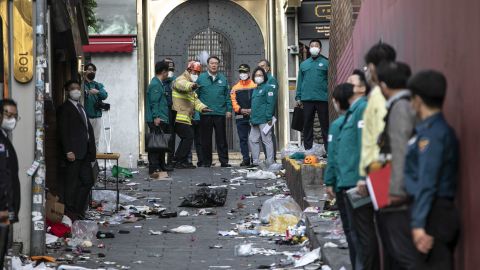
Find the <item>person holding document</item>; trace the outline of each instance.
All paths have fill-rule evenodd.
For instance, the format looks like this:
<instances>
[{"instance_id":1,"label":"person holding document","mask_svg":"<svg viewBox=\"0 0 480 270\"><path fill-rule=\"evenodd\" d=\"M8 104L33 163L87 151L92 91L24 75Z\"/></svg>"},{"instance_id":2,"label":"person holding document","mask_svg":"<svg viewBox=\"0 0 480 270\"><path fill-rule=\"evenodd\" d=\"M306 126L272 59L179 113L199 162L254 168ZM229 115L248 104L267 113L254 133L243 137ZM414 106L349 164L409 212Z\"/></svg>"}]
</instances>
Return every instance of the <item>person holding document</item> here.
<instances>
[{"instance_id":1,"label":"person holding document","mask_svg":"<svg viewBox=\"0 0 480 270\"><path fill-rule=\"evenodd\" d=\"M259 165L260 147L260 137L266 149L266 162L268 166L274 162L274 151L272 137L272 128L275 121L274 114L276 103L276 92L274 87L267 83L268 79L266 72L261 67L257 67L252 74L254 81L257 86L253 91L251 101L250 123L252 127L250 132L249 139L250 148L252 153L253 165L255 166Z\"/></svg>"}]
</instances>

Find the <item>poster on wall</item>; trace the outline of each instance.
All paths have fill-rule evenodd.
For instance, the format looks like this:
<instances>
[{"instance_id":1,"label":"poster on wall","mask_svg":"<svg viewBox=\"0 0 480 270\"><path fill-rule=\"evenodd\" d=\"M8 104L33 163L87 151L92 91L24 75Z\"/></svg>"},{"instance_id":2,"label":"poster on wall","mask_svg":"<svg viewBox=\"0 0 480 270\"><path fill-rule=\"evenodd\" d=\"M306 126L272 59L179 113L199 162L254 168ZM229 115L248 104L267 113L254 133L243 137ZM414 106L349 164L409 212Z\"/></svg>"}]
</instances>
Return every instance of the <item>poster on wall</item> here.
<instances>
[{"instance_id":1,"label":"poster on wall","mask_svg":"<svg viewBox=\"0 0 480 270\"><path fill-rule=\"evenodd\" d=\"M136 0L96 0L97 6L95 9L95 14L97 21L96 27L89 27L89 35L137 35L137 29L136 6Z\"/></svg>"}]
</instances>

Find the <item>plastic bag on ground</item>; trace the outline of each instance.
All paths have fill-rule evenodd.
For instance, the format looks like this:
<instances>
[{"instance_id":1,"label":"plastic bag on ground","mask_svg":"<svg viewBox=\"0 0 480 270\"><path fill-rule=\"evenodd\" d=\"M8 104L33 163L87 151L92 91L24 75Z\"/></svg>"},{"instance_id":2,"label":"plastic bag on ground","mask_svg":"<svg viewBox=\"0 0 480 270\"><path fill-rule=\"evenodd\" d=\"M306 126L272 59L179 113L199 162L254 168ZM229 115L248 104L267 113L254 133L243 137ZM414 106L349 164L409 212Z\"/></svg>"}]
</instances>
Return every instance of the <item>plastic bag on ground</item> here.
<instances>
[{"instance_id":1,"label":"plastic bag on ground","mask_svg":"<svg viewBox=\"0 0 480 270\"><path fill-rule=\"evenodd\" d=\"M171 232L187 234L194 233L196 230L197 229L193 226L187 225L183 225L176 228L170 229Z\"/></svg>"},{"instance_id":2,"label":"plastic bag on ground","mask_svg":"<svg viewBox=\"0 0 480 270\"><path fill-rule=\"evenodd\" d=\"M98 202L102 201L115 202L117 197L116 191L108 190L92 190L92 198L93 200ZM120 203L126 203L135 201L137 198L125 195L120 193L119 197Z\"/></svg>"},{"instance_id":3,"label":"plastic bag on ground","mask_svg":"<svg viewBox=\"0 0 480 270\"><path fill-rule=\"evenodd\" d=\"M295 226L298 222L299 218L293 215L289 214L283 214L281 215L271 215L269 221L269 226L261 227L262 228L260 229L279 234L285 234L289 227Z\"/></svg>"},{"instance_id":4,"label":"plastic bag on ground","mask_svg":"<svg viewBox=\"0 0 480 270\"><path fill-rule=\"evenodd\" d=\"M128 178L133 178L133 174L132 173L129 169L122 167L114 165L111 170L112 174L113 177L117 177L117 174L119 177Z\"/></svg>"},{"instance_id":5,"label":"plastic bag on ground","mask_svg":"<svg viewBox=\"0 0 480 270\"><path fill-rule=\"evenodd\" d=\"M299 146L292 144L288 144L281 152L281 159L286 158L293 154L297 152L303 152L305 151L303 147L304 146Z\"/></svg>"},{"instance_id":6,"label":"plastic bag on ground","mask_svg":"<svg viewBox=\"0 0 480 270\"><path fill-rule=\"evenodd\" d=\"M92 242L96 239L96 235L98 231L98 227L97 223L93 221L78 220L73 223L72 230L72 237L75 242L79 240L84 241L90 241Z\"/></svg>"},{"instance_id":7,"label":"plastic bag on ground","mask_svg":"<svg viewBox=\"0 0 480 270\"><path fill-rule=\"evenodd\" d=\"M283 165L280 163L275 163L271 164L268 168L268 171L275 173L276 173L282 170L283 169Z\"/></svg>"},{"instance_id":8,"label":"plastic bag on ground","mask_svg":"<svg viewBox=\"0 0 480 270\"><path fill-rule=\"evenodd\" d=\"M234 250L235 254L233 255L237 256L244 257L253 255L253 251L252 244L250 243L243 243L245 244L236 245Z\"/></svg>"},{"instance_id":9,"label":"plastic bag on ground","mask_svg":"<svg viewBox=\"0 0 480 270\"><path fill-rule=\"evenodd\" d=\"M300 259L295 262L295 267L302 267L314 262L317 260L319 260L321 255L320 252L320 248L316 248L318 249L313 250L310 252L301 257Z\"/></svg>"},{"instance_id":10,"label":"plastic bag on ground","mask_svg":"<svg viewBox=\"0 0 480 270\"><path fill-rule=\"evenodd\" d=\"M322 158L326 153L325 149L323 144L318 144L314 143L311 149L307 150L305 150L305 155L314 155L318 157L318 158Z\"/></svg>"},{"instance_id":11,"label":"plastic bag on ground","mask_svg":"<svg viewBox=\"0 0 480 270\"><path fill-rule=\"evenodd\" d=\"M259 171L251 172L247 173L247 179L256 179L263 180L272 179L276 179L277 177L274 173L270 171L266 171L258 170Z\"/></svg>"},{"instance_id":12,"label":"plastic bag on ground","mask_svg":"<svg viewBox=\"0 0 480 270\"><path fill-rule=\"evenodd\" d=\"M283 197L285 196L276 196L266 200L263 204L259 217L262 223L268 223L270 219L270 216L274 215L278 216L279 215L289 214L297 217L298 219L297 221L303 217L303 213L300 207L291 196Z\"/></svg>"},{"instance_id":13,"label":"plastic bag on ground","mask_svg":"<svg viewBox=\"0 0 480 270\"><path fill-rule=\"evenodd\" d=\"M206 187L198 189L195 193L188 195L185 199L180 205L180 207L190 207L203 208L224 206L227 196L228 192L228 188L215 188L213 189Z\"/></svg>"}]
</instances>

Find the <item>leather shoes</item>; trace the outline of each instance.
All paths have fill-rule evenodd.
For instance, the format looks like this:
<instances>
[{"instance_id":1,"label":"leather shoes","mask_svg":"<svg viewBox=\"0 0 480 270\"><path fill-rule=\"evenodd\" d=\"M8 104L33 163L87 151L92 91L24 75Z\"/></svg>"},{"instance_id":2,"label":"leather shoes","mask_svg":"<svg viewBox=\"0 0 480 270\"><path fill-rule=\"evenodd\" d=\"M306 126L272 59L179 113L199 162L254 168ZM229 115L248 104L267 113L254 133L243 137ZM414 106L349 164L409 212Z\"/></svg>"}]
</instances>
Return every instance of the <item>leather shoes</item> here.
<instances>
[{"instance_id":1,"label":"leather shoes","mask_svg":"<svg viewBox=\"0 0 480 270\"><path fill-rule=\"evenodd\" d=\"M208 168L209 168L213 165L209 164L203 164L203 167Z\"/></svg>"},{"instance_id":2,"label":"leather shoes","mask_svg":"<svg viewBox=\"0 0 480 270\"><path fill-rule=\"evenodd\" d=\"M250 166L250 161L247 160L243 160L240 165L242 167L246 167Z\"/></svg>"},{"instance_id":3,"label":"leather shoes","mask_svg":"<svg viewBox=\"0 0 480 270\"><path fill-rule=\"evenodd\" d=\"M169 172L173 171L174 169L171 167L167 165L161 167L162 171Z\"/></svg>"},{"instance_id":4,"label":"leather shoes","mask_svg":"<svg viewBox=\"0 0 480 270\"><path fill-rule=\"evenodd\" d=\"M232 167L231 164L226 163L222 163L221 166L222 167L223 167L227 168Z\"/></svg>"},{"instance_id":5,"label":"leather shoes","mask_svg":"<svg viewBox=\"0 0 480 270\"><path fill-rule=\"evenodd\" d=\"M178 164L174 167L177 169L194 169L197 167L193 165L194 164L184 163L176 163Z\"/></svg>"}]
</instances>

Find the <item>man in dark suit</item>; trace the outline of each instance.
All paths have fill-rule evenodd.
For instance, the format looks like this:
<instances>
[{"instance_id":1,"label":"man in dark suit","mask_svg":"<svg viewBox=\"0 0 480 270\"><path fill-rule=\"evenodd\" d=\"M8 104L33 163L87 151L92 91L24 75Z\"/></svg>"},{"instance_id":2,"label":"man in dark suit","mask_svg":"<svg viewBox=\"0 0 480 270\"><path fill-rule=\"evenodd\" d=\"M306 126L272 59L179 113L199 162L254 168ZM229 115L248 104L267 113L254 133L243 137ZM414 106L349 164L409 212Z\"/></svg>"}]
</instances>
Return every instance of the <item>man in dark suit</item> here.
<instances>
[{"instance_id":1,"label":"man in dark suit","mask_svg":"<svg viewBox=\"0 0 480 270\"><path fill-rule=\"evenodd\" d=\"M89 193L94 183L91 163L95 161L95 156L96 152L95 145L95 139L93 129L87 117L84 107L80 104L81 92L80 84L76 81L68 81L65 85L65 90L68 94L68 98L61 106L58 111L58 127L62 154L64 158L65 171L64 184L64 201L66 209L66 213L73 219L82 219L87 205L87 201Z\"/></svg>"},{"instance_id":2,"label":"man in dark suit","mask_svg":"<svg viewBox=\"0 0 480 270\"><path fill-rule=\"evenodd\" d=\"M17 105L15 101L11 99L4 99L0 101L0 108L3 113L0 134L0 143L5 146L7 172L9 176L11 188L11 192L9 195L10 205L9 210L10 222L14 223L18 222L18 215L20 208L21 196L19 176L18 174L19 170L18 160L16 152L8 136L14 129L19 118L18 116Z\"/></svg>"}]
</instances>

